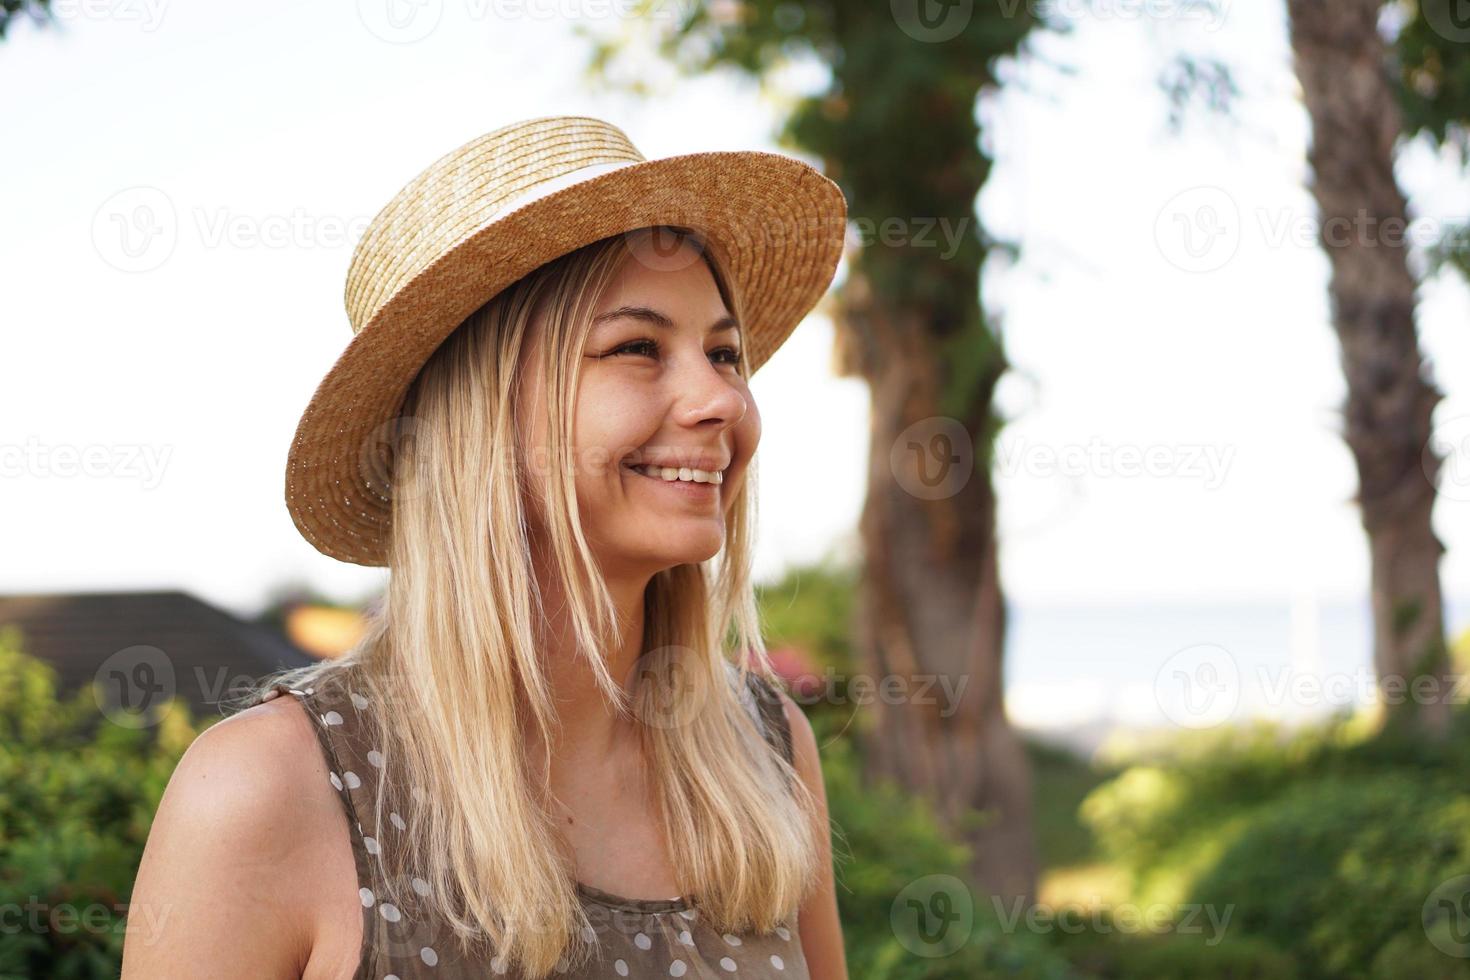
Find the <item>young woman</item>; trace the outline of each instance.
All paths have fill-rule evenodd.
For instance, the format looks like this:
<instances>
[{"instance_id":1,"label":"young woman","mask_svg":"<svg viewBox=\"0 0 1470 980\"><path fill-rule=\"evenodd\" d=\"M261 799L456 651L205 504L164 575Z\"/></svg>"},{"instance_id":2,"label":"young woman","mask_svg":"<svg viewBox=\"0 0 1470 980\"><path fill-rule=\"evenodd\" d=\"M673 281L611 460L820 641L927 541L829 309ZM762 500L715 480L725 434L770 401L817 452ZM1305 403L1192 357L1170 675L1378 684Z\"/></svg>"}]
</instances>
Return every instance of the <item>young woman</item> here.
<instances>
[{"instance_id":1,"label":"young woman","mask_svg":"<svg viewBox=\"0 0 1470 980\"><path fill-rule=\"evenodd\" d=\"M288 462L287 503L298 529L326 555L392 570L366 638L345 657L277 675L196 740L175 770L154 822L133 893L129 934L122 977L372 978L564 977L846 977L818 750L806 717L774 683L759 631L750 575L754 458L762 427L747 381L826 291L841 250L846 205L835 185L801 162L765 152L709 153L646 161L616 127L585 117L549 117L500 129L442 158L402 190L367 229L348 274L347 301L356 336L311 400Z\"/></svg>"}]
</instances>

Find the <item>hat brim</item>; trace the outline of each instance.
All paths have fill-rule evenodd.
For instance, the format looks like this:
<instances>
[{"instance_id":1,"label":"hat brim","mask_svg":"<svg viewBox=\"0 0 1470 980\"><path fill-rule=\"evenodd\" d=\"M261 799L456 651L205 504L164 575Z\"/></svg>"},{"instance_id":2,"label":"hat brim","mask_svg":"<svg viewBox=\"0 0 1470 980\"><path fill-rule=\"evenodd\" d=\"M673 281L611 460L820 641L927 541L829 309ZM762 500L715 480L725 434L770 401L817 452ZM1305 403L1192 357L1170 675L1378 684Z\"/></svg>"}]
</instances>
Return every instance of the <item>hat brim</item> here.
<instances>
[{"instance_id":1,"label":"hat brim","mask_svg":"<svg viewBox=\"0 0 1470 980\"><path fill-rule=\"evenodd\" d=\"M392 498L375 456L378 441L388 438L409 386L429 357L472 312L535 268L599 239L659 224L685 225L702 233L712 254L728 273L744 305L743 347L753 374L787 338L829 287L843 250L847 204L838 186L806 163L778 154L748 150L690 154L634 163L559 190L496 217L447 250L382 304L352 339L317 388L298 425L287 459L285 495L288 510L299 532L322 553L347 563L386 566Z\"/></svg>"}]
</instances>

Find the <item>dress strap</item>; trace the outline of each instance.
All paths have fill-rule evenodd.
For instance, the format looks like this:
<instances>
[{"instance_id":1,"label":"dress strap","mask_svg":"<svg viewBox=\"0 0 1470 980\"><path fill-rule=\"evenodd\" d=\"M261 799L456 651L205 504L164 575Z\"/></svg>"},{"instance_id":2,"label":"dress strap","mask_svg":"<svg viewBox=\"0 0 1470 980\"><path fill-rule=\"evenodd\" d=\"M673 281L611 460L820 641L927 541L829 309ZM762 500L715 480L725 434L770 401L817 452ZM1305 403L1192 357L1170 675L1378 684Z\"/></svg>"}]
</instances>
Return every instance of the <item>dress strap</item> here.
<instances>
[{"instance_id":1,"label":"dress strap","mask_svg":"<svg viewBox=\"0 0 1470 980\"><path fill-rule=\"evenodd\" d=\"M761 715L767 739L778 749L789 764L794 765L792 738L789 724L786 718L783 703L778 690L772 682L759 674L752 672L747 675L748 685Z\"/></svg>"}]
</instances>

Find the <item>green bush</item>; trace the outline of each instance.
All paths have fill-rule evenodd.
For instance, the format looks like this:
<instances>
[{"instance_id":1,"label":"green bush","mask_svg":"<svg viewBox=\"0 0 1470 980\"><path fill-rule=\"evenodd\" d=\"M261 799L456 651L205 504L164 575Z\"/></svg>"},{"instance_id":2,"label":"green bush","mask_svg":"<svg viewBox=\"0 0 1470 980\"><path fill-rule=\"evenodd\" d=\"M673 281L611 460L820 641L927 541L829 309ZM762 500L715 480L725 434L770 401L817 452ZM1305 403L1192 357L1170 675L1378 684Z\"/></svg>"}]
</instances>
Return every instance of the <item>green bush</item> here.
<instances>
[{"instance_id":1,"label":"green bush","mask_svg":"<svg viewBox=\"0 0 1470 980\"><path fill-rule=\"evenodd\" d=\"M1470 790L1463 778L1470 764L1466 715L1459 713L1454 735L1442 745L1396 735L1365 739L1346 718L1294 733L1268 725L1180 738L1171 749L1133 766L1089 795L1081 812L1109 858L1132 875L1134 897L1142 902L1195 903L1230 910L1229 940L1249 940L1290 955L1303 978L1470 977L1470 961L1445 955L1430 942L1420 918L1427 899L1440 883L1470 872ZM1143 956L1188 956L1186 943L1162 953L1147 951ZM1122 960L1135 965L1144 945L1126 950ZM1202 972L1224 961L1214 955L1199 959Z\"/></svg>"},{"instance_id":2,"label":"green bush","mask_svg":"<svg viewBox=\"0 0 1470 980\"><path fill-rule=\"evenodd\" d=\"M196 734L183 704L177 702L154 729L131 729L105 722L89 689L58 700L54 670L21 652L19 633L12 628L0 631L0 912L0 980L116 978L120 972L127 904L153 813L179 757Z\"/></svg>"},{"instance_id":3,"label":"green bush","mask_svg":"<svg viewBox=\"0 0 1470 980\"><path fill-rule=\"evenodd\" d=\"M1044 935L1025 931L1025 920L1012 921L976 890L959 886L972 895L973 929L960 947L944 957L925 954L944 950L943 945L927 946L906 934L902 907L895 917L895 906L907 886L932 876L950 876L962 883L968 880L969 846L951 841L938 830L933 811L920 800L890 784L864 785L854 750L844 737L834 737L836 720L818 716L813 723L822 754L830 817L834 826L834 848L839 906L851 974L869 980L984 980L999 978L1060 980L1077 975Z\"/></svg>"},{"instance_id":4,"label":"green bush","mask_svg":"<svg viewBox=\"0 0 1470 980\"><path fill-rule=\"evenodd\" d=\"M1376 955L1393 940L1403 949L1421 947L1432 952L1448 967L1455 962L1431 946L1421 921L1423 905L1441 881L1470 873L1470 798L1462 786L1429 782L1406 775L1387 774L1349 780L1336 777L1294 788L1260 810L1194 889L1194 900L1235 905L1232 927L1297 950L1306 977L1370 977ZM1462 959L1457 976L1470 976Z\"/></svg>"}]
</instances>

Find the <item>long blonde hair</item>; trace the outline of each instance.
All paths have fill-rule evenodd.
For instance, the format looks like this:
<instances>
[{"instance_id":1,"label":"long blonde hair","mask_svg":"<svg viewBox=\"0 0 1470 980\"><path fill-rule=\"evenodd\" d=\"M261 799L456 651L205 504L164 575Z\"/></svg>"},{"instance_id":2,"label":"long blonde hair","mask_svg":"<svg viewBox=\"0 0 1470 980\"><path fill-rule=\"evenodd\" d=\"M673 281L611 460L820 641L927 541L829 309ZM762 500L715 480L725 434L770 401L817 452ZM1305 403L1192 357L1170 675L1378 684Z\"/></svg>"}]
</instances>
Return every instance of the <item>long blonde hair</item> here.
<instances>
[{"instance_id":1,"label":"long blonde hair","mask_svg":"<svg viewBox=\"0 0 1470 980\"><path fill-rule=\"evenodd\" d=\"M722 932L767 932L792 917L818 873L812 796L786 760L762 736L740 695L749 674L774 678L761 637L751 573L755 512L753 468L726 512L726 546L710 561L672 567L655 574L646 591L642 651L628 697L599 652L621 643L615 607L579 526L571 432L582 350L599 297L631 253L631 236L616 235L567 254L532 272L473 313L430 358L409 390L401 414L416 441L392 461L390 576L383 601L360 644L341 658L275 674L247 692L242 703L283 679L298 689L345 679L377 707L373 722L385 762L379 769L379 810L392 809L385 769L413 774L416 830L402 855L383 854L387 887L418 877L428 893L402 897L450 926L469 956L487 953L537 979L591 956L593 932L577 893L574 864L527 758L523 726L535 723L548 747L557 717L534 627L543 605L532 563L524 493L533 486L517 435L518 390L534 316L543 322L547 436L544 495L533 501L546 528L548 566L564 594L578 649L609 701L635 718L669 852L681 886L706 921ZM739 298L708 247L689 229L659 228L699 247L732 314L740 318Z\"/></svg>"}]
</instances>

